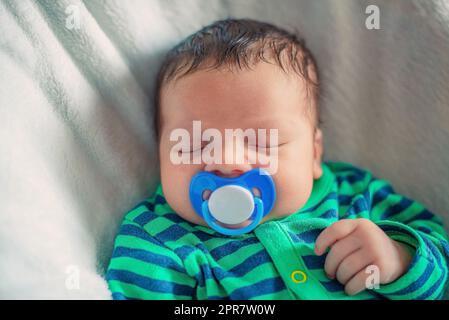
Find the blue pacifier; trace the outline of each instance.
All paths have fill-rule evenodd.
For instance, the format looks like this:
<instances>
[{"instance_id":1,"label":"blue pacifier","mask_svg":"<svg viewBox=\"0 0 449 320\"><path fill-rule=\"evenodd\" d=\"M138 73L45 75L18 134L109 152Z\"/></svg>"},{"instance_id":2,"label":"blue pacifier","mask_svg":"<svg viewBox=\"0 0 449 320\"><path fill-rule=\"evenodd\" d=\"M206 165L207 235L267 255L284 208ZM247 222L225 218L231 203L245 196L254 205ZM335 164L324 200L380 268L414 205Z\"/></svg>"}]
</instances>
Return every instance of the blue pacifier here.
<instances>
[{"instance_id":1,"label":"blue pacifier","mask_svg":"<svg viewBox=\"0 0 449 320\"><path fill-rule=\"evenodd\" d=\"M193 176L190 185L189 194L192 205L198 215L205 219L208 225L216 231L226 235L240 235L251 231L257 226L263 217L269 214L273 207L276 199L276 192L273 180L269 174L262 168L256 168L245 173L238 177L232 178L221 177L209 172L202 171ZM249 220L253 222L241 228L226 228L218 223L233 225L242 223ZM206 190L211 192L209 198L205 200L203 196Z\"/></svg>"}]
</instances>

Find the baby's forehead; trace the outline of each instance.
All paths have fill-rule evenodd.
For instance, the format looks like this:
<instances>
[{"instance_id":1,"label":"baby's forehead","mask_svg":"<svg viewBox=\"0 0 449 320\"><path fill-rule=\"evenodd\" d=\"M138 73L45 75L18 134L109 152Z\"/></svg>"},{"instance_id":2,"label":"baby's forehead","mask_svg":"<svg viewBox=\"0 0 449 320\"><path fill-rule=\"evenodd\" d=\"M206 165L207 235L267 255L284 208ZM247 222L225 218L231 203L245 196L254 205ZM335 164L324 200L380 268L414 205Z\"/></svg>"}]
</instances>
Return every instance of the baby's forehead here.
<instances>
[{"instance_id":1,"label":"baby's forehead","mask_svg":"<svg viewBox=\"0 0 449 320\"><path fill-rule=\"evenodd\" d=\"M206 119L212 122L225 122L229 119L240 122L244 122L248 119L262 119L268 116L274 119L291 117L303 110L307 104L305 84L296 74L289 74L276 65L260 62L251 69L243 70L210 69L200 70L171 82L164 87L161 93L161 115L178 121L191 118Z\"/></svg>"}]
</instances>

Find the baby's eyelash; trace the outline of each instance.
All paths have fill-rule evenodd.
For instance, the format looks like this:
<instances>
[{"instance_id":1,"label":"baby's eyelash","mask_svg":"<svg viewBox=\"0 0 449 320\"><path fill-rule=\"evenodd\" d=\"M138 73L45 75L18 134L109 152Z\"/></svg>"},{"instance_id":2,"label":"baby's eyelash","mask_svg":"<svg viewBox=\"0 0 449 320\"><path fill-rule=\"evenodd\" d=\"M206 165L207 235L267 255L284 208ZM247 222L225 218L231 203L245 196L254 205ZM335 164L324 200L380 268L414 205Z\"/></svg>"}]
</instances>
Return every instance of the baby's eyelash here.
<instances>
[{"instance_id":1,"label":"baby's eyelash","mask_svg":"<svg viewBox=\"0 0 449 320\"><path fill-rule=\"evenodd\" d=\"M281 143L277 145L264 145L266 146L258 145L249 145L249 147L258 148L269 149L274 148L278 148L283 146L287 144L289 142L284 142L286 143ZM187 150L179 150L178 153L193 153L204 149L207 145L207 143L201 145L201 148L198 148L194 150L191 149Z\"/></svg>"},{"instance_id":2,"label":"baby's eyelash","mask_svg":"<svg viewBox=\"0 0 449 320\"><path fill-rule=\"evenodd\" d=\"M266 146L268 145L263 146L259 145L251 145L252 147L265 148L271 148L285 146L283 145L287 144L287 141L286 143L282 143L275 145L270 145Z\"/></svg>"},{"instance_id":3,"label":"baby's eyelash","mask_svg":"<svg viewBox=\"0 0 449 320\"><path fill-rule=\"evenodd\" d=\"M203 143L200 148L195 149L189 148L188 150L184 150L182 149L177 152L180 153L184 153L182 152L188 153L192 153L196 152L200 150L203 150L207 145L207 143Z\"/></svg>"}]
</instances>

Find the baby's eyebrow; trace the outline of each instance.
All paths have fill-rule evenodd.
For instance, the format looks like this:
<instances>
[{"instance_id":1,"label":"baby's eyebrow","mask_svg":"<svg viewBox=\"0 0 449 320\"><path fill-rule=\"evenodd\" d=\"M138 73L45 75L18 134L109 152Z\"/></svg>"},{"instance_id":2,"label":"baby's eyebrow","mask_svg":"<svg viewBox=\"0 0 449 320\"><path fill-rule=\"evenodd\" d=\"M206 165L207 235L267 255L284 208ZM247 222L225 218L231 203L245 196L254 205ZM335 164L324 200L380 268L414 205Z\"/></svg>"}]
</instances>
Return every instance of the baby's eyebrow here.
<instances>
[{"instance_id":1,"label":"baby's eyebrow","mask_svg":"<svg viewBox=\"0 0 449 320\"><path fill-rule=\"evenodd\" d=\"M284 126L286 124L281 121L271 119L269 120L257 121L254 123L258 125L255 125L255 129L279 129Z\"/></svg>"},{"instance_id":2,"label":"baby's eyebrow","mask_svg":"<svg viewBox=\"0 0 449 320\"><path fill-rule=\"evenodd\" d=\"M295 122L289 119L283 119L269 118L267 119L255 120L253 123L253 128L256 129L267 129L265 130L273 129L284 130L295 126Z\"/></svg>"}]
</instances>

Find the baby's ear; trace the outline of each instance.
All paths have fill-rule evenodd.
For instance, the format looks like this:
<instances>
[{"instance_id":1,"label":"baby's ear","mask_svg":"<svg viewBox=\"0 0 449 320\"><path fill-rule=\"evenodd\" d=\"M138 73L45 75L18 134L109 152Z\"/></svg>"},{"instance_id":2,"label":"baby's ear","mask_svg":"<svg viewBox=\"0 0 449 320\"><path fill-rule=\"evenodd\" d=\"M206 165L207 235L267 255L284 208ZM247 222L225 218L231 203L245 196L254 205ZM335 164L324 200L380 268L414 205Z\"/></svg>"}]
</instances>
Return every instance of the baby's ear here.
<instances>
[{"instance_id":1,"label":"baby's ear","mask_svg":"<svg viewBox=\"0 0 449 320\"><path fill-rule=\"evenodd\" d=\"M322 133L321 129L317 128L316 127L314 134L314 141L313 145L314 149L313 170L313 178L315 179L319 179L322 175L323 172L321 164L322 160L323 150L323 140Z\"/></svg>"}]
</instances>

